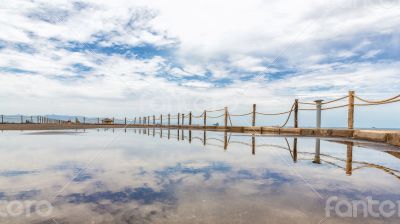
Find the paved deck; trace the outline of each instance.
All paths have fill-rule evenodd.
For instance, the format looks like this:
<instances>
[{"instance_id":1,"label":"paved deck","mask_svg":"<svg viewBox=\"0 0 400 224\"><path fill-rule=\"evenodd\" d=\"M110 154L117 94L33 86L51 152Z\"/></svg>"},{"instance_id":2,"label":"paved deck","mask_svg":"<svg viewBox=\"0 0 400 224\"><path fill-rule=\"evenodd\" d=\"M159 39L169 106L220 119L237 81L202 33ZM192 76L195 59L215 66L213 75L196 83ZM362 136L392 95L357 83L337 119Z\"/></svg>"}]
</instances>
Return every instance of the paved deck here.
<instances>
[{"instance_id":1,"label":"paved deck","mask_svg":"<svg viewBox=\"0 0 400 224\"><path fill-rule=\"evenodd\" d=\"M313 128L287 128L269 127L257 126L253 127L249 126L234 126L226 128L219 126L193 126L183 125L179 126L175 125L166 126L154 125L136 125L130 124L126 125L122 124L113 124L109 125L101 124L0 124L0 130L51 130L74 129L108 128L139 128L143 127L148 128L159 127L168 128L177 128L190 129L214 131L229 131L239 133L254 133L265 134L288 135L302 136L325 137L333 137L354 139L361 140L366 140L376 142L381 142L400 147L400 131L396 130L368 130L356 129L352 130L346 129L339 129L323 128L319 129Z\"/></svg>"}]
</instances>

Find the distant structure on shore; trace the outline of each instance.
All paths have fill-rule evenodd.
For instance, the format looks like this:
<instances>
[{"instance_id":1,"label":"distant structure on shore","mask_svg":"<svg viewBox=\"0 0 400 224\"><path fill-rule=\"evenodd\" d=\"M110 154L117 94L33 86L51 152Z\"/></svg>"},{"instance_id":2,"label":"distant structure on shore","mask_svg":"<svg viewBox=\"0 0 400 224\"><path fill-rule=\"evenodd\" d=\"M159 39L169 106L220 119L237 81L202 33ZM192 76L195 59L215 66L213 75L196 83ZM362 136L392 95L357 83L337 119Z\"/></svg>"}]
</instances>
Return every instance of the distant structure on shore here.
<instances>
[{"instance_id":1,"label":"distant structure on shore","mask_svg":"<svg viewBox=\"0 0 400 224\"><path fill-rule=\"evenodd\" d=\"M103 119L102 120L102 124L112 124L115 122L111 119L107 118Z\"/></svg>"}]
</instances>

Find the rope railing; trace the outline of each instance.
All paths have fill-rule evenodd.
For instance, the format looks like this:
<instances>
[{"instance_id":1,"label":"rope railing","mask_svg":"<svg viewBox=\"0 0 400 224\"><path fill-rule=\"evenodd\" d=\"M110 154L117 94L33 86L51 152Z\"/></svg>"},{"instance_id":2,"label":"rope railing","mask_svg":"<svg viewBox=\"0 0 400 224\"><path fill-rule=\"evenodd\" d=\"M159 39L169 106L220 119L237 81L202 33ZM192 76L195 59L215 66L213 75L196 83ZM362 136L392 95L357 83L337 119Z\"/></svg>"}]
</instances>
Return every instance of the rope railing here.
<instances>
[{"instance_id":1,"label":"rope railing","mask_svg":"<svg viewBox=\"0 0 400 224\"><path fill-rule=\"evenodd\" d=\"M245 116L250 115L254 112L249 112L251 113L239 114L232 114L230 113L229 115L234 117Z\"/></svg>"},{"instance_id":2,"label":"rope railing","mask_svg":"<svg viewBox=\"0 0 400 224\"><path fill-rule=\"evenodd\" d=\"M363 102L371 104L382 104L393 101L394 102L398 102L400 99L395 101L394 100L398 98L400 98L400 95L395 96L387 99L377 101L369 100L364 99L356 95L354 95L354 99L355 98Z\"/></svg>"},{"instance_id":3,"label":"rope railing","mask_svg":"<svg viewBox=\"0 0 400 224\"><path fill-rule=\"evenodd\" d=\"M225 128L233 127L232 118L237 117L251 116L251 126L256 126L256 122L257 116L272 116L287 115L287 117L282 125L277 127L286 127L288 124L293 113L294 115L294 122L293 127L298 129L298 117L299 111L316 111L317 117L317 128L321 128L321 111L325 111L348 107L348 129L353 129L354 123L354 108L357 106L371 106L388 104L398 102L400 102L400 94L383 100L374 100L366 99L356 95L354 91L349 91L348 95L344 96L324 102L321 100L317 100L313 102L304 102L296 99L289 110L275 113L258 111L256 109L256 104L253 104L253 110L249 112L240 114L231 113L227 107L221 109L209 110L204 110L200 115L196 115L191 112L187 113L179 113L174 115L168 114L167 115L161 114L156 117L156 115L136 117L133 119L123 118L125 119L109 118L88 118L83 116L77 117L69 117L62 119L55 119L51 117L43 116L8 115L0 115L0 123L52 123L95 124L119 124L164 125L193 125L193 119L200 118L201 120L199 125L206 127L207 125L207 119L214 119L223 118L224 120L223 124ZM212 113L224 111L224 113L216 115ZM340 104L339 102L347 99L348 102ZM308 107L312 105L315 108ZM218 123L213 125L219 125Z\"/></svg>"}]
</instances>

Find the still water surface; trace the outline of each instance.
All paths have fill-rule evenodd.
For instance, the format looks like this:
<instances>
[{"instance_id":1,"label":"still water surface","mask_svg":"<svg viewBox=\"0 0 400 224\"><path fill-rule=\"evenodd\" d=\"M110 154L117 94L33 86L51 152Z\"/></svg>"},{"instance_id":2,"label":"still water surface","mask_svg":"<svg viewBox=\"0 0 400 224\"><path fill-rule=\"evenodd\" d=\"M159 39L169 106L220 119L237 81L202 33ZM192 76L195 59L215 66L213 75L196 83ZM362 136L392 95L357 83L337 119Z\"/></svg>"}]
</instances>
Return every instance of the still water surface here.
<instances>
[{"instance_id":1,"label":"still water surface","mask_svg":"<svg viewBox=\"0 0 400 224\"><path fill-rule=\"evenodd\" d=\"M338 197L337 201L332 202L333 207L340 200L351 202L355 200L366 200L368 196L380 201L389 200L395 203L400 197L400 150L392 147L355 142L335 141L327 139L261 136L215 132L149 129L97 129L81 131L7 131L0 133L1 147L0 179L1 223L316 223L399 223L398 212L389 218L365 216L361 209L356 218L341 218L332 208L330 217L326 217L325 205L329 198ZM7 215L7 202L14 201L49 201L52 207L51 213L40 216L34 211L15 216Z\"/></svg>"}]
</instances>

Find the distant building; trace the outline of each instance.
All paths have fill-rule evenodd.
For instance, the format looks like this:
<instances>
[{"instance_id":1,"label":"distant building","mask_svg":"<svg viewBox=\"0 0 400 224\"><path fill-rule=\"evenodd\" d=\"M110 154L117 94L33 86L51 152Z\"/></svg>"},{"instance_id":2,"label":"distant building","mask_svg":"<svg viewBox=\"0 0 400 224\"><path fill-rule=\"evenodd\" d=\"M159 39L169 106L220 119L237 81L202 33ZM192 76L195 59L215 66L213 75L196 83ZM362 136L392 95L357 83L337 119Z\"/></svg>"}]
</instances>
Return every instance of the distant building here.
<instances>
[{"instance_id":1,"label":"distant building","mask_svg":"<svg viewBox=\"0 0 400 224\"><path fill-rule=\"evenodd\" d=\"M105 118L106 119L102 119L102 124L113 124L114 123L113 119Z\"/></svg>"}]
</instances>

